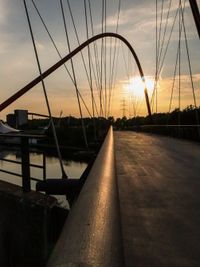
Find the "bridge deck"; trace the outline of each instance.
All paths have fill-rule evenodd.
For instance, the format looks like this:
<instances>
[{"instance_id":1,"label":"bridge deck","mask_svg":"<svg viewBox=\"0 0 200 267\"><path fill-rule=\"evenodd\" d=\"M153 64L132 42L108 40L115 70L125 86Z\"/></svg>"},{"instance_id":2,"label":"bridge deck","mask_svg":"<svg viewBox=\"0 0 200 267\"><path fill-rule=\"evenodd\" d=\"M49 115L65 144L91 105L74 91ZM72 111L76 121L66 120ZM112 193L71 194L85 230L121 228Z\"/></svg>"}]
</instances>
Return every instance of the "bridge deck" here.
<instances>
[{"instance_id":1,"label":"bridge deck","mask_svg":"<svg viewBox=\"0 0 200 267\"><path fill-rule=\"evenodd\" d=\"M193 143L170 138L132 132L115 132L115 144L118 182L123 241L125 261L127 266L145 267L178 266L185 267L200 266L200 162L200 145Z\"/></svg>"}]
</instances>

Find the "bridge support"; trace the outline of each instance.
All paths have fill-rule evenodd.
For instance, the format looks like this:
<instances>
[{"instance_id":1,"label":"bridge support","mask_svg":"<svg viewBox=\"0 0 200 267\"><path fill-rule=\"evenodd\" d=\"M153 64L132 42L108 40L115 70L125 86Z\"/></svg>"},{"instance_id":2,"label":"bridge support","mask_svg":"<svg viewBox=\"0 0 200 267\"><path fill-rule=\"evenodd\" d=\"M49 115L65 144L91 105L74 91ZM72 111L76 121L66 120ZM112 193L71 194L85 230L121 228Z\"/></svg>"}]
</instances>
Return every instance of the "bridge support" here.
<instances>
[{"instance_id":1,"label":"bridge support","mask_svg":"<svg viewBox=\"0 0 200 267\"><path fill-rule=\"evenodd\" d=\"M189 0L190 4L194 19L198 33L199 37L200 40L200 16L199 9L197 3L197 1L195 0Z\"/></svg>"},{"instance_id":2,"label":"bridge support","mask_svg":"<svg viewBox=\"0 0 200 267\"><path fill-rule=\"evenodd\" d=\"M141 78L145 87L145 78L144 73L139 60L135 51L129 42L122 36L116 33L109 32L105 32L107 33L98 34L92 37L80 45L59 61L44 72L33 80L28 84L14 94L2 103L0 105L0 112L27 92L40 82L43 80L69 60L72 58L83 49L89 45L89 44L94 42L99 39L105 38L112 37L116 38L122 41L127 46L136 62ZM147 89L145 89L145 96L147 104L148 115L151 116L151 111L149 102L148 97Z\"/></svg>"},{"instance_id":3,"label":"bridge support","mask_svg":"<svg viewBox=\"0 0 200 267\"><path fill-rule=\"evenodd\" d=\"M150 117L150 119L152 114L151 113L151 109L149 99L148 93L146 87L144 91L145 95L146 102L148 113L148 114Z\"/></svg>"},{"instance_id":4,"label":"bridge support","mask_svg":"<svg viewBox=\"0 0 200 267\"><path fill-rule=\"evenodd\" d=\"M30 170L30 163L29 146L29 137L25 136L23 137L22 135L21 140L21 151L22 165L21 163L22 169L22 187L24 192L30 192L31 190Z\"/></svg>"}]
</instances>

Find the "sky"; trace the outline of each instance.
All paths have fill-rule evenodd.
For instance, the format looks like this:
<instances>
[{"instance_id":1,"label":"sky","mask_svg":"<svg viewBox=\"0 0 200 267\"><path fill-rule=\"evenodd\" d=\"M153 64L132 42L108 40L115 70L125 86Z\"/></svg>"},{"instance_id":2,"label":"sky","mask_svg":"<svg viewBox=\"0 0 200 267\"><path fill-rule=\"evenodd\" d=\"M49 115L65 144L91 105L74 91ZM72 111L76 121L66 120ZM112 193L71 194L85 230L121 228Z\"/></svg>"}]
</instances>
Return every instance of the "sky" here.
<instances>
[{"instance_id":1,"label":"sky","mask_svg":"<svg viewBox=\"0 0 200 267\"><path fill-rule=\"evenodd\" d=\"M24 7L23 0L0 0L0 34L1 38L0 47L0 99L1 103L37 76L38 70ZM152 93L156 62L155 58L156 52L156 22L155 1L145 0L122 0L119 21L118 33L127 39L135 50L141 63L147 82L150 100ZM126 116L141 115L147 114L143 96L143 88L138 82L138 73L136 65L130 53L124 45L116 41L116 71L114 76L115 86L113 93L110 115L122 116L123 108ZM65 69L62 67L45 80L46 88L53 116L59 116L62 109L63 116L79 116L79 112L75 88ZM178 43L178 19L177 19L163 66L160 73L158 85L158 94L157 112L165 112L169 110L169 103ZM59 0L34 0L62 56L68 55L68 50ZM31 0L26 0L41 65L43 71L57 62L59 58L36 12ZM193 74L194 87L198 107L200 104L200 44L188 1L185 1L184 17ZM47 114L47 110L41 83L21 98L1 112L0 119L4 119L6 115L16 109L27 109L32 112ZM184 38L181 42L181 109L194 102L189 73L187 57ZM92 109L90 87L83 66L81 55L80 54L73 58L78 88L88 107L91 115ZM84 12L84 0L69 0L79 38L80 44L87 39ZM106 30L111 33L116 31L118 0L106 0ZM110 63L114 56L115 40L108 38L106 42L106 59L102 60L106 63L106 75L103 75L103 80L106 79L106 88L108 88L111 69ZM101 33L101 18L102 2L98 0L91 0L94 29L94 34ZM70 41L71 51L78 46L66 0L62 0L66 17L66 22ZM179 1L173 0L166 35L167 41ZM178 76L175 85L171 109L178 107ZM95 85L95 78L98 74L92 73L97 110L99 106L99 92ZM166 21L167 11L169 0L164 0L163 25ZM83 55L88 68L89 63L87 59L88 50L84 48ZM101 55L101 41L96 42L98 54ZM93 44L90 48L93 63L95 62L94 49ZM88 112L81 101L83 115L88 117ZM158 1L158 14L159 20L161 15L161 1ZM71 65L69 61L66 65L71 73ZM163 37L163 27L161 33Z\"/></svg>"}]
</instances>

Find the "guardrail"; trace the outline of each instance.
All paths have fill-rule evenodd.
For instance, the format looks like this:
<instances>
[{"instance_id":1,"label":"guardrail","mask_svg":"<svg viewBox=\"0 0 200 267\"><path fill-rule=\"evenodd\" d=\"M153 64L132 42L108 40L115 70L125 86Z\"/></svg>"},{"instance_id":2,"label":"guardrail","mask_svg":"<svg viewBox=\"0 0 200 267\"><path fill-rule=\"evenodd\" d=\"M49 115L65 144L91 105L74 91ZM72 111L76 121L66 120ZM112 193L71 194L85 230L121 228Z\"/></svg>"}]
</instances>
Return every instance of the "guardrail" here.
<instances>
[{"instance_id":1,"label":"guardrail","mask_svg":"<svg viewBox=\"0 0 200 267\"><path fill-rule=\"evenodd\" d=\"M30 192L31 190L31 180L36 182L41 181L40 179L36 178L30 176L30 167L38 168L43 170L43 180L46 180L46 160L44 152L43 155L43 160L42 165L35 164L31 164L30 161L30 157L29 140L33 138L44 138L44 136L38 135L17 134L0 134L0 136L7 138L19 138L20 140L19 144L14 144L20 146L21 154L21 161L17 161L8 159L0 158L0 161L8 162L12 164L22 165L21 166L21 173L18 173L3 169L0 169L0 172L6 173L10 175L16 176L22 178L22 184L23 192Z\"/></svg>"},{"instance_id":2,"label":"guardrail","mask_svg":"<svg viewBox=\"0 0 200 267\"><path fill-rule=\"evenodd\" d=\"M113 133L111 128L108 133L83 187L76 202L72 207L69 214L60 237L56 245L47 265L48 267L69 266L80 266L84 267L93 266L104 266L108 267L115 266L124 266L123 261L123 252L121 234L120 218L119 213L118 190L116 182L115 166L113 140Z\"/></svg>"},{"instance_id":3,"label":"guardrail","mask_svg":"<svg viewBox=\"0 0 200 267\"><path fill-rule=\"evenodd\" d=\"M198 141L200 141L200 125L155 125L151 124L153 125L141 125L129 127L128 129L137 131L141 131L146 132L153 133L175 137L188 139Z\"/></svg>"}]
</instances>

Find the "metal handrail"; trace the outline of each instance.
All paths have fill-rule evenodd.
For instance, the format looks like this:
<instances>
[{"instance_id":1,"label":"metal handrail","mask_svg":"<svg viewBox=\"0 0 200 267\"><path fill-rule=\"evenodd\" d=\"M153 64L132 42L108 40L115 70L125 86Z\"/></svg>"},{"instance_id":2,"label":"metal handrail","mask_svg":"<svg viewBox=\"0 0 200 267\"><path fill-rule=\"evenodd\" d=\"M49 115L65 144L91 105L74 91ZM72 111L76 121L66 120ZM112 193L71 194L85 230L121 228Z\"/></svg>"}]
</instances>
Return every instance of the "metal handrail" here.
<instances>
[{"instance_id":1,"label":"metal handrail","mask_svg":"<svg viewBox=\"0 0 200 267\"><path fill-rule=\"evenodd\" d=\"M6 162L13 163L21 165L21 161L17 161L3 158L0 158L0 161L5 161ZM31 167L39 168L43 169L43 166L41 165L33 164L28 165Z\"/></svg>"},{"instance_id":2,"label":"metal handrail","mask_svg":"<svg viewBox=\"0 0 200 267\"><path fill-rule=\"evenodd\" d=\"M28 143L29 138L41 138L45 137L42 135L38 135L18 134L0 134L2 136L13 138L14 137L19 137L21 140L20 144L21 148L22 160L20 161L2 158L0 158L1 161L9 162L10 163L17 164L22 166L22 170L21 174L14 172L2 169L0 169L0 172L6 173L10 175L16 176L22 178L22 184L23 190L24 192L28 192L31 190L31 186L30 181L35 181L37 182L42 180L37 178L30 176L30 167L36 168L43 169L43 180L46 180L46 161L44 152L43 154L43 163L42 165L34 164L30 163L30 158L29 141Z\"/></svg>"},{"instance_id":3,"label":"metal handrail","mask_svg":"<svg viewBox=\"0 0 200 267\"><path fill-rule=\"evenodd\" d=\"M157 124L159 125L151 124L147 125L149 124L145 125L138 125L140 127L200 127L200 125L196 124L192 125L193 124L188 125L188 124L186 125L183 124L181 125L164 124ZM137 125L135 125L132 127L137 127Z\"/></svg>"},{"instance_id":4,"label":"metal handrail","mask_svg":"<svg viewBox=\"0 0 200 267\"><path fill-rule=\"evenodd\" d=\"M170 136L187 139L187 140L200 141L200 125L198 124L179 124L181 125L173 124L175 125L171 124L148 124L146 125L134 125L127 128L128 129L135 131L139 131L157 134L160 134Z\"/></svg>"},{"instance_id":5,"label":"metal handrail","mask_svg":"<svg viewBox=\"0 0 200 267\"><path fill-rule=\"evenodd\" d=\"M31 164L29 164L30 167L39 168L39 169L43 169L43 180L46 180L46 167L45 165L41 166L43 165ZM6 173L14 176L21 177L22 177L22 174L21 174L14 172L9 171L2 169L0 169L0 172ZM21 165L22 163L23 162L11 160L0 158L0 161L3 161L16 164ZM30 180L38 182L42 180L41 179L35 178L30 176ZM45 168L45 171L44 170ZM45 176L44 174L45 173Z\"/></svg>"},{"instance_id":6,"label":"metal handrail","mask_svg":"<svg viewBox=\"0 0 200 267\"><path fill-rule=\"evenodd\" d=\"M1 169L0 168L0 172L6 173L12 175L20 177L22 177L22 175L18 173L13 172Z\"/></svg>"},{"instance_id":7,"label":"metal handrail","mask_svg":"<svg viewBox=\"0 0 200 267\"><path fill-rule=\"evenodd\" d=\"M22 177L22 175L18 173L13 172L1 169L0 168L0 172L6 173L14 176L21 177ZM30 177L30 180L38 182L41 181L40 179L32 177Z\"/></svg>"},{"instance_id":8,"label":"metal handrail","mask_svg":"<svg viewBox=\"0 0 200 267\"><path fill-rule=\"evenodd\" d=\"M119 199L118 192L115 169L114 142L112 129L110 129L93 165L78 198L71 209L65 224L63 230L47 265L48 267L69 266L113 266L117 267L124 266L120 220L119 209Z\"/></svg>"}]
</instances>

